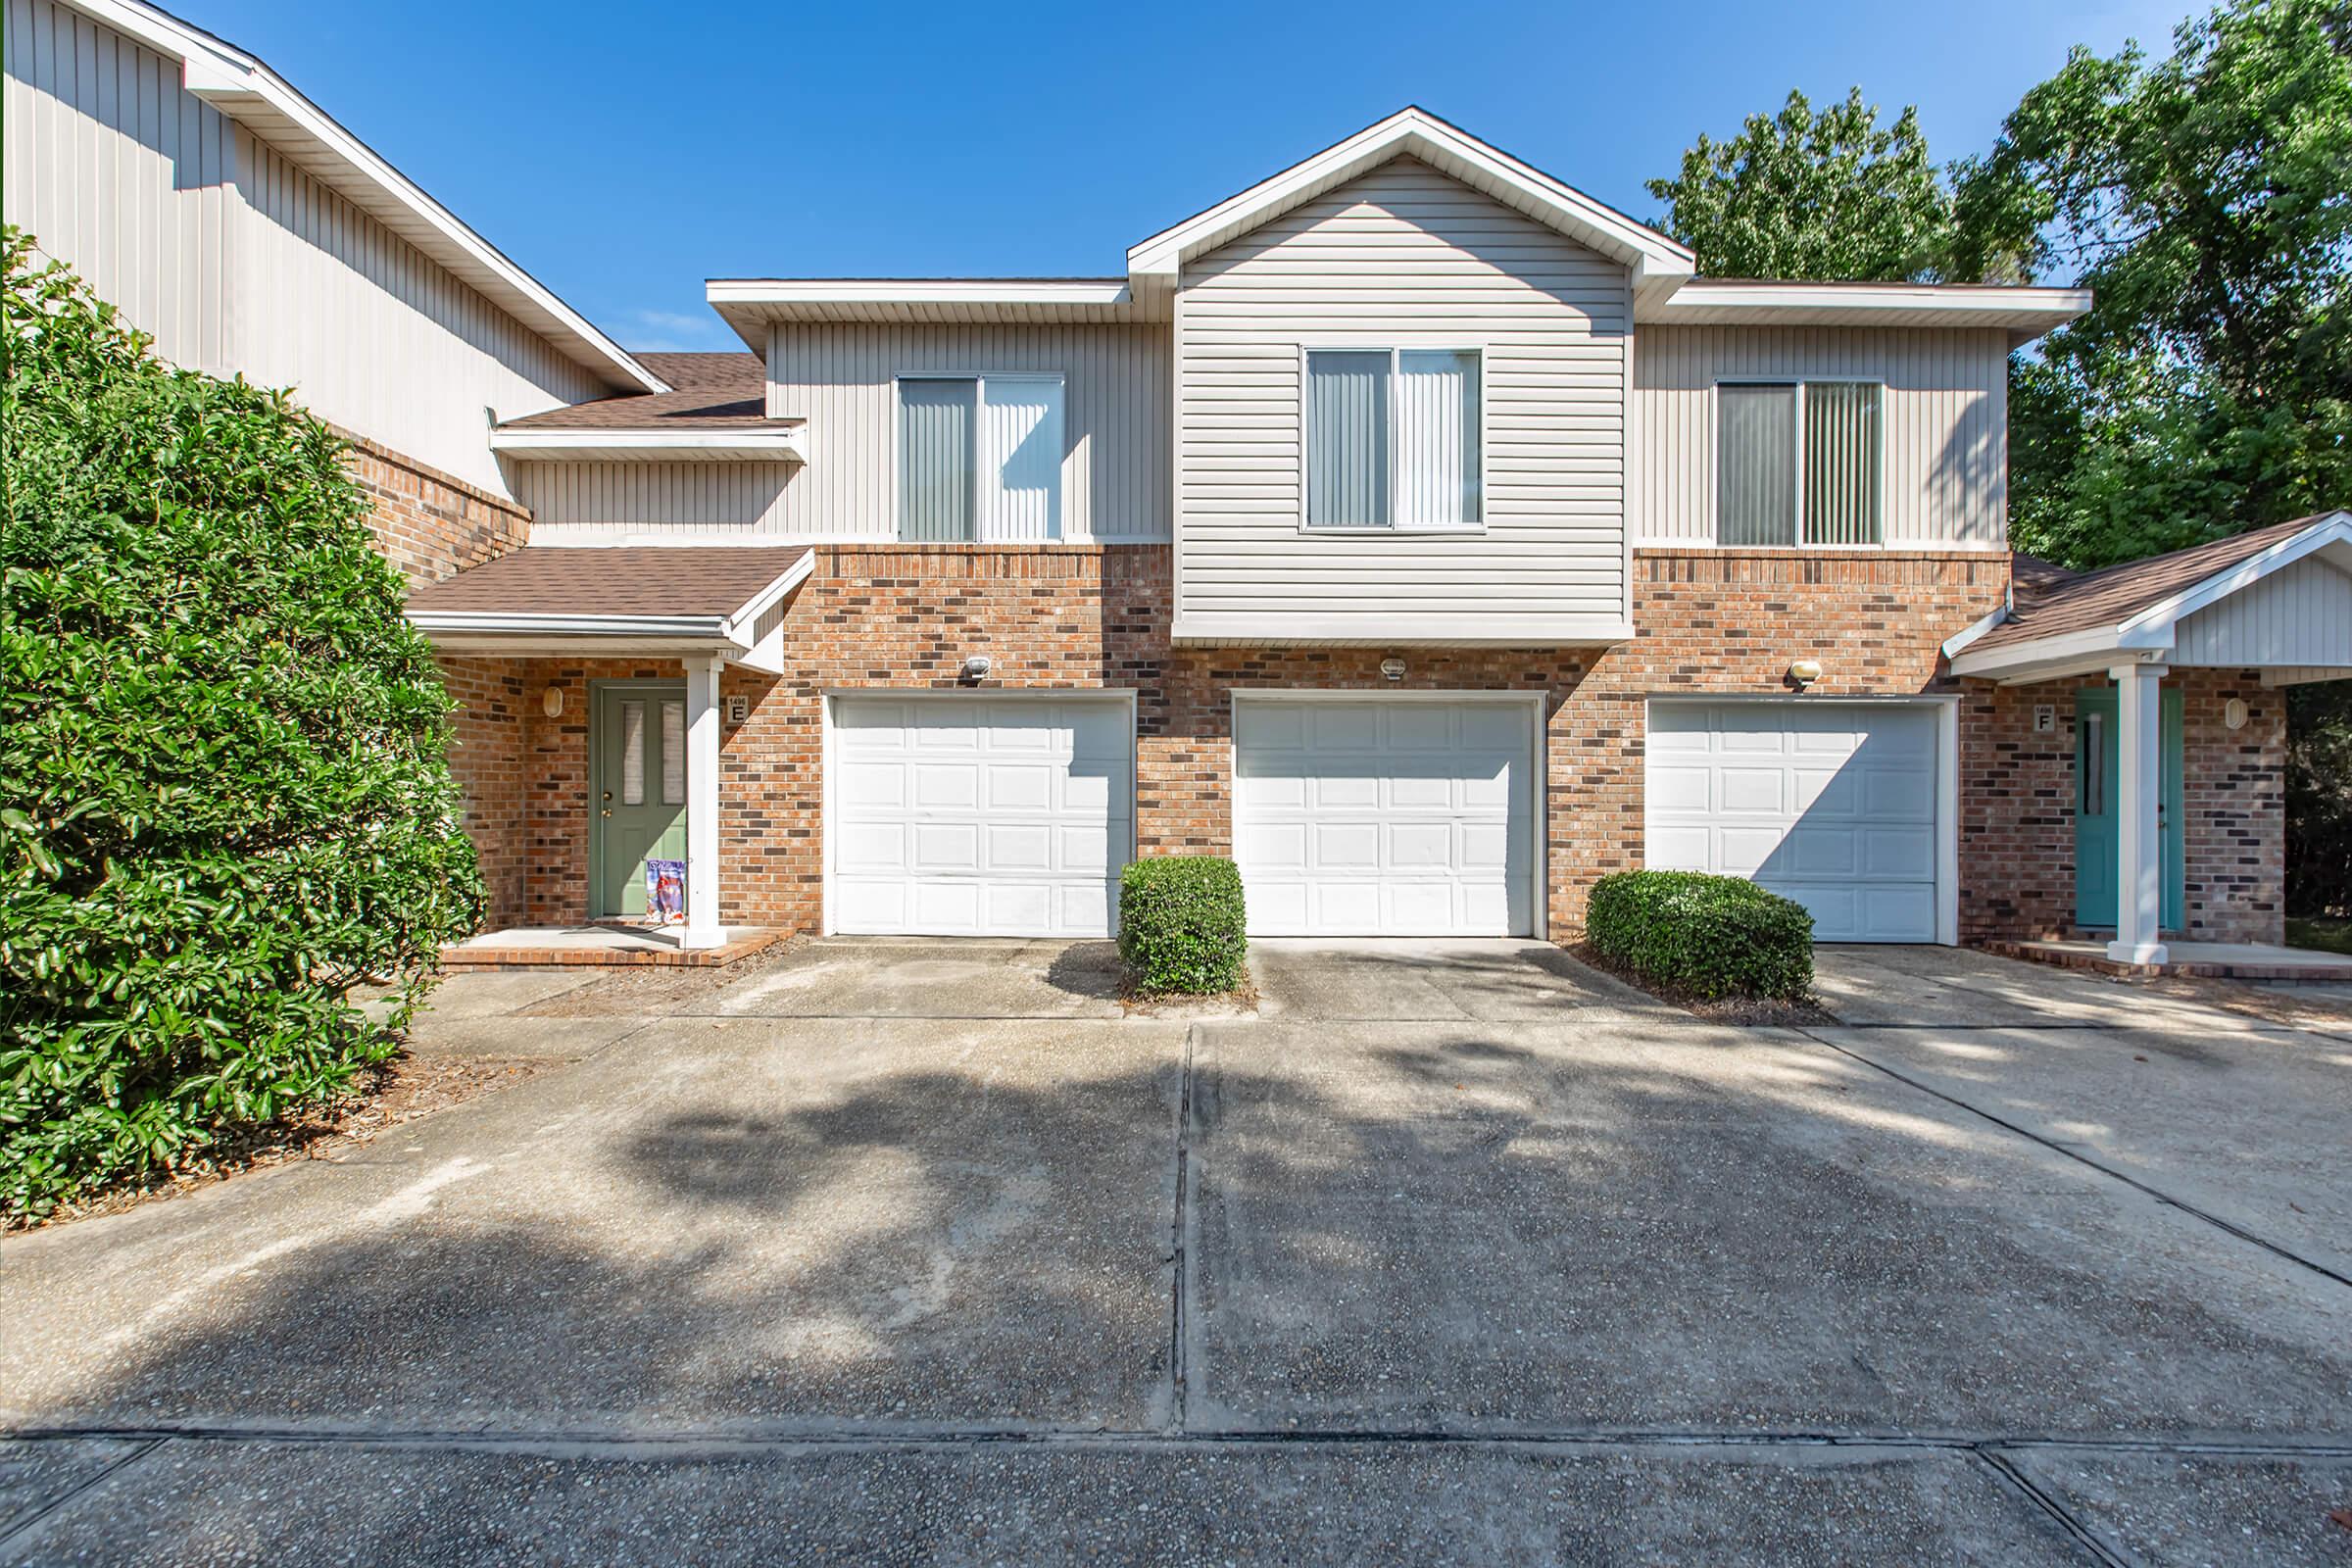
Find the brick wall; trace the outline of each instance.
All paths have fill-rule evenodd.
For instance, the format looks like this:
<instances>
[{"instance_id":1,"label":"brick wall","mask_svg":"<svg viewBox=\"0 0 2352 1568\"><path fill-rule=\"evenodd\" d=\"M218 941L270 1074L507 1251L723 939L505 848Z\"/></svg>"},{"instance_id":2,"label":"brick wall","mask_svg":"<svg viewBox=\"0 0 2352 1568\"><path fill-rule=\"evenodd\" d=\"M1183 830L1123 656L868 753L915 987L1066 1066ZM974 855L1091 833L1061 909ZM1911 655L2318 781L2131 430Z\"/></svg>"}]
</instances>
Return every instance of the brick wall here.
<instances>
[{"instance_id":1,"label":"brick wall","mask_svg":"<svg viewBox=\"0 0 2352 1568\"><path fill-rule=\"evenodd\" d=\"M464 794L466 828L475 845L488 897L487 922L495 928L527 920L526 885L533 865L524 832L524 806L533 782L520 742L527 715L536 712L537 688L526 691L522 667L502 660L444 658L439 662L445 686L456 704L449 757L451 769Z\"/></svg>"},{"instance_id":2,"label":"brick wall","mask_svg":"<svg viewBox=\"0 0 2352 1568\"><path fill-rule=\"evenodd\" d=\"M1961 934L1964 941L2081 937L2075 918L2075 697L2103 680L2092 675L2006 688L1969 682L1961 712ZM2195 941L2277 943L2283 940L2285 707L2282 693L2262 687L2257 671L2187 670L2165 679L2164 687L2182 693L2184 935ZM2225 723L2226 704L2234 697L2248 703L2248 722L2234 733ZM2053 729L2034 732L2034 709L2052 710Z\"/></svg>"},{"instance_id":3,"label":"brick wall","mask_svg":"<svg viewBox=\"0 0 2352 1568\"><path fill-rule=\"evenodd\" d=\"M383 552L414 589L521 547L527 540L530 515L521 506L472 486L346 430L337 430L353 447L347 466L374 504L373 528Z\"/></svg>"}]
</instances>

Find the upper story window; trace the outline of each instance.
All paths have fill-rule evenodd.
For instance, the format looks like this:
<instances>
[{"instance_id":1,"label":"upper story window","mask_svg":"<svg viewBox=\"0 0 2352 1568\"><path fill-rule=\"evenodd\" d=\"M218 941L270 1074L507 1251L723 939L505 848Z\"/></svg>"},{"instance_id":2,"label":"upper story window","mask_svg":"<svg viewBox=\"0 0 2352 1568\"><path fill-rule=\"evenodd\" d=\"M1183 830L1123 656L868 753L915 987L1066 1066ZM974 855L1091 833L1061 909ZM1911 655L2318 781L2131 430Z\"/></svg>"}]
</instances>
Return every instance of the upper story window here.
<instances>
[{"instance_id":1,"label":"upper story window","mask_svg":"<svg viewBox=\"0 0 2352 1568\"><path fill-rule=\"evenodd\" d=\"M1305 354L1305 524L1312 528L1470 528L1483 521L1482 362L1477 350L1312 349Z\"/></svg>"},{"instance_id":2,"label":"upper story window","mask_svg":"<svg viewBox=\"0 0 2352 1568\"><path fill-rule=\"evenodd\" d=\"M1058 375L1019 374L965 377L902 377L899 381L899 538L918 542L1054 541L1062 535L1063 379Z\"/></svg>"},{"instance_id":3,"label":"upper story window","mask_svg":"<svg viewBox=\"0 0 2352 1568\"><path fill-rule=\"evenodd\" d=\"M1883 511L1882 385L1866 382L1823 380L1717 384L1717 544L1724 546L1848 546L1882 544Z\"/></svg>"}]
</instances>

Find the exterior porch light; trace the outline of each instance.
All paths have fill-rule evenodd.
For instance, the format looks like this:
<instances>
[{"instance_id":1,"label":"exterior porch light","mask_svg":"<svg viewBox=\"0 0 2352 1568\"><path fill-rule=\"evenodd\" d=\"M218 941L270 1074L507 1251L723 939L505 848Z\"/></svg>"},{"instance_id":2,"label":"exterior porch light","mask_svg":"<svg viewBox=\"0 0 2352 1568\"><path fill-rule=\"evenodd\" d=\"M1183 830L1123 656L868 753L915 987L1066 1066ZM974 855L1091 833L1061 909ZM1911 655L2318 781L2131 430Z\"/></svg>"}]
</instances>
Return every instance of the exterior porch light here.
<instances>
[{"instance_id":1,"label":"exterior porch light","mask_svg":"<svg viewBox=\"0 0 2352 1568\"><path fill-rule=\"evenodd\" d=\"M1390 657L1382 660L1379 666L1380 672L1384 678L1392 682L1400 681L1406 673L1407 666L1405 661L1396 657Z\"/></svg>"},{"instance_id":2,"label":"exterior porch light","mask_svg":"<svg viewBox=\"0 0 2352 1568\"><path fill-rule=\"evenodd\" d=\"M560 685L551 684L543 690L541 702L543 713L550 718L560 717L563 712L564 705L564 688Z\"/></svg>"},{"instance_id":3,"label":"exterior porch light","mask_svg":"<svg viewBox=\"0 0 2352 1568\"><path fill-rule=\"evenodd\" d=\"M1815 660L1806 659L1792 662L1787 671L1787 678L1801 691L1822 679L1824 672L1822 663Z\"/></svg>"}]
</instances>

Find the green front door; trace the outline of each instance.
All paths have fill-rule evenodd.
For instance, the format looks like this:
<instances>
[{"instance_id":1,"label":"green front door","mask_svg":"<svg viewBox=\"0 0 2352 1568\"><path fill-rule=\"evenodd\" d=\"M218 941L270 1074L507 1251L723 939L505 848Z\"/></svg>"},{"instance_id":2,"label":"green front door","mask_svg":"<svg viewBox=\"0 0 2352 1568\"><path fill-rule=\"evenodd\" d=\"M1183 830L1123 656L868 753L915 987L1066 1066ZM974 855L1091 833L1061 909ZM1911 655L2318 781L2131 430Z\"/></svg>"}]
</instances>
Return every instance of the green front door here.
<instances>
[{"instance_id":1,"label":"green front door","mask_svg":"<svg viewBox=\"0 0 2352 1568\"><path fill-rule=\"evenodd\" d=\"M592 698L590 874L592 913L599 916L642 916L647 910L645 864L649 858L684 860L687 843L685 689L682 683L644 681L597 682Z\"/></svg>"},{"instance_id":2,"label":"green front door","mask_svg":"<svg viewBox=\"0 0 2352 1568\"><path fill-rule=\"evenodd\" d=\"M2118 897L2120 751L2117 695L2111 690L2082 690L2076 699L2075 788L2075 844L2077 874L2077 923L2083 927L2114 928L2118 920ZM2183 752L2180 692L2167 689L2160 694L2159 845L2163 875L2161 925L2170 930L2181 929L2184 898L2184 860L2181 831Z\"/></svg>"}]
</instances>

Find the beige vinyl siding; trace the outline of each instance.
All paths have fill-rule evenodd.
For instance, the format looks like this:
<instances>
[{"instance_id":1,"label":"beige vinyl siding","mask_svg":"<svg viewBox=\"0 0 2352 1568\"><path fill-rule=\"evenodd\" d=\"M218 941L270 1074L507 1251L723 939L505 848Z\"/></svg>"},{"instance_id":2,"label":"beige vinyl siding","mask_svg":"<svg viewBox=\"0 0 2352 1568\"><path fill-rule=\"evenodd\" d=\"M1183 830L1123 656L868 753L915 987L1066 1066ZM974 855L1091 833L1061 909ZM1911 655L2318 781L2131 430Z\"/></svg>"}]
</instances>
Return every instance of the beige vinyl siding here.
<instances>
[{"instance_id":1,"label":"beige vinyl siding","mask_svg":"<svg viewBox=\"0 0 2352 1568\"><path fill-rule=\"evenodd\" d=\"M182 87L178 65L51 0L6 0L5 214L155 339L158 354L180 366L292 389L320 417L497 494L512 493L487 445L487 408L508 418L605 394L595 377L453 275Z\"/></svg>"},{"instance_id":2,"label":"beige vinyl siding","mask_svg":"<svg viewBox=\"0 0 2352 1568\"><path fill-rule=\"evenodd\" d=\"M157 352L176 364L220 374L234 368L232 270L240 207L234 184L235 126L216 110L181 89L178 65L51 0L5 0L6 79L0 135L5 219L31 233L43 253L73 266L92 288L156 339Z\"/></svg>"},{"instance_id":3,"label":"beige vinyl siding","mask_svg":"<svg viewBox=\"0 0 2352 1568\"><path fill-rule=\"evenodd\" d=\"M2306 557L2184 618L2177 628L2172 662L2181 665L2242 667L2288 662L2299 665L2352 666L2352 575L2326 561Z\"/></svg>"},{"instance_id":4,"label":"beige vinyl siding","mask_svg":"<svg viewBox=\"0 0 2352 1568\"><path fill-rule=\"evenodd\" d=\"M903 375L1057 373L1063 377L1063 539L1165 540L1169 537L1169 334L1163 325L777 325L770 336L768 407L772 416L805 417L805 466L786 484L770 517L777 530L791 535L894 538L897 533L897 378Z\"/></svg>"},{"instance_id":5,"label":"beige vinyl siding","mask_svg":"<svg viewBox=\"0 0 2352 1568\"><path fill-rule=\"evenodd\" d=\"M1244 617L1292 612L1359 616L1370 626L1387 616L1446 617L1474 636L1483 622L1569 616L1623 617L1623 416L1631 286L1624 269L1416 162L1400 158L1207 255L1185 270L1178 298L1179 617ZM1301 532L1302 350L1313 346L1472 347L1484 350L1484 527L1471 533Z\"/></svg>"},{"instance_id":6,"label":"beige vinyl siding","mask_svg":"<svg viewBox=\"0 0 2352 1568\"><path fill-rule=\"evenodd\" d=\"M789 464L730 461L704 463L519 463L514 466L516 498L534 514L533 538L539 542L609 543L623 535L722 537L753 532L781 532L780 501L797 470Z\"/></svg>"},{"instance_id":7,"label":"beige vinyl siding","mask_svg":"<svg viewBox=\"0 0 2352 1568\"><path fill-rule=\"evenodd\" d=\"M487 446L488 409L506 419L607 395L594 376L410 244L240 127L238 184L245 198L238 275L244 295L237 341L241 368L252 381L292 387L301 402L318 416L498 493L509 487Z\"/></svg>"},{"instance_id":8,"label":"beige vinyl siding","mask_svg":"<svg viewBox=\"0 0 2352 1568\"><path fill-rule=\"evenodd\" d=\"M1637 544L1705 545L1715 538L1716 477L1715 385L1719 380L1815 377L1877 380L1885 384L1884 542L1893 548L2005 547L2007 334L2004 330L1701 327L1643 326L1636 336L1632 428L1636 445L1631 525Z\"/></svg>"}]
</instances>

